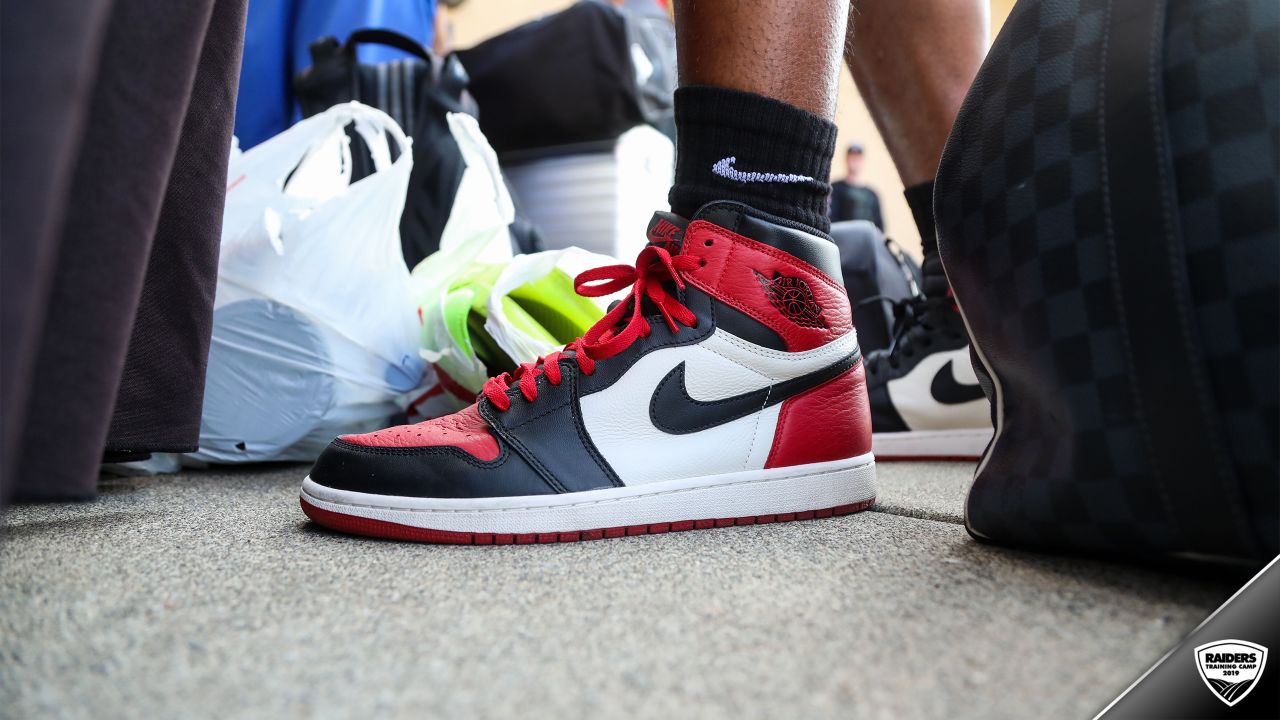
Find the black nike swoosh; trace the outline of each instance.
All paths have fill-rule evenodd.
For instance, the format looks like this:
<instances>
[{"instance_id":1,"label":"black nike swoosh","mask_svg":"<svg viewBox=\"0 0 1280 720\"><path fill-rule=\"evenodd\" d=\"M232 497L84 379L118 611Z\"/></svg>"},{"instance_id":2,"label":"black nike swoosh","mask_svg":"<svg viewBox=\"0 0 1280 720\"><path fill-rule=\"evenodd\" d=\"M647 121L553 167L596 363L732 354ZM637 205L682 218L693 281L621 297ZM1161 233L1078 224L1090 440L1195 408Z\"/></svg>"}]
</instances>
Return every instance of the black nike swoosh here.
<instances>
[{"instance_id":1,"label":"black nike swoosh","mask_svg":"<svg viewBox=\"0 0 1280 720\"><path fill-rule=\"evenodd\" d=\"M689 395L685 381L685 363L681 362L667 374L655 389L650 406L650 418L655 427L669 434L689 434L714 427L760 411L835 378L855 366L861 359L860 350L856 348L849 355L833 364L811 373L743 394L712 401L697 400Z\"/></svg>"},{"instance_id":2,"label":"black nike swoosh","mask_svg":"<svg viewBox=\"0 0 1280 720\"><path fill-rule=\"evenodd\" d=\"M932 395L937 402L948 405L961 404L984 398L985 396L980 385L961 384L955 380L953 369L953 360L949 360L935 375L932 381L930 389Z\"/></svg>"}]
</instances>

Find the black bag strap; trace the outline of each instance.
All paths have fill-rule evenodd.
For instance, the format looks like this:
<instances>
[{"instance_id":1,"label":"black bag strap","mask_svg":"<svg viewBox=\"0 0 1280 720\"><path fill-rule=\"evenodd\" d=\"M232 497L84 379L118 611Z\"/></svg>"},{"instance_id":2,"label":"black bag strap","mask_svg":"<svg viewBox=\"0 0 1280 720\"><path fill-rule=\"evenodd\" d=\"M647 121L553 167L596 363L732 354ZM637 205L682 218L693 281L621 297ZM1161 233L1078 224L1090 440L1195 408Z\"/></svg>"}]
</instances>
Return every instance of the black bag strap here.
<instances>
[{"instance_id":1,"label":"black bag strap","mask_svg":"<svg viewBox=\"0 0 1280 720\"><path fill-rule=\"evenodd\" d=\"M348 37L343 47L344 51L354 56L357 46L364 44L376 44L391 47L415 56L429 63L432 63L432 55L419 42L403 34L391 30L370 28L353 31Z\"/></svg>"},{"instance_id":2,"label":"black bag strap","mask_svg":"<svg viewBox=\"0 0 1280 720\"><path fill-rule=\"evenodd\" d=\"M1210 549L1210 553L1237 557L1243 552L1257 553L1231 460L1221 436L1189 293L1163 99L1162 59L1167 0L1111 0L1106 31L1101 110L1104 217L1117 277L1115 296L1127 349L1131 390L1137 399L1150 470L1161 497L1153 497L1177 525L1180 536L1194 548ZM1171 397L1183 399L1184 407L1170 408Z\"/></svg>"}]
</instances>

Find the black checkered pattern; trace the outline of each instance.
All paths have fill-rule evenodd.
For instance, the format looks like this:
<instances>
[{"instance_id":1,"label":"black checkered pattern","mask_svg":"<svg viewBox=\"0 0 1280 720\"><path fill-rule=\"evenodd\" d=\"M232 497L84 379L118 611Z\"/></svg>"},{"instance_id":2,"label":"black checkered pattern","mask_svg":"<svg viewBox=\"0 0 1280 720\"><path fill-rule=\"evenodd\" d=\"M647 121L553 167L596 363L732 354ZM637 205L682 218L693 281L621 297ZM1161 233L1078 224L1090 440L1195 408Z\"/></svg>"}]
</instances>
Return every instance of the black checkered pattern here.
<instances>
[{"instance_id":1,"label":"black checkered pattern","mask_svg":"<svg viewBox=\"0 0 1280 720\"><path fill-rule=\"evenodd\" d=\"M1275 0L1183 2L1171 6L1164 61L1165 96L1189 283L1220 421L1247 502L1263 513L1259 539L1280 537L1280 487L1276 467L1280 449L1280 293L1275 279L1280 263L1280 16Z\"/></svg>"},{"instance_id":2,"label":"black checkered pattern","mask_svg":"<svg viewBox=\"0 0 1280 720\"><path fill-rule=\"evenodd\" d=\"M1117 314L1113 250L1105 234L1099 102L1107 0L1021 0L1005 24L960 113L940 168L935 199L942 257L975 339L993 365L1003 390L1003 429L970 493L967 516L974 534L1010 543L1075 551L1157 553L1180 547L1181 540L1148 464L1149 447L1130 376L1122 319ZM1166 90L1193 294L1228 434L1241 433L1231 449L1251 474L1269 469L1270 508L1275 509L1276 443L1276 244L1276 111L1274 53L1277 10L1273 0L1177 0L1169 17ZM1226 11L1247 14L1251 22L1222 33L1219 24L1202 20ZM1247 143L1257 155L1246 172L1235 156ZM1152 138L1106 138L1106 142L1150 142ZM1271 199L1255 211L1265 181ZM1251 64L1233 64L1243 53L1253 53ZM1225 118L1221 103L1238 105ZM1194 88L1174 76L1195 78ZM1269 330L1259 327L1269 312Z\"/></svg>"}]
</instances>

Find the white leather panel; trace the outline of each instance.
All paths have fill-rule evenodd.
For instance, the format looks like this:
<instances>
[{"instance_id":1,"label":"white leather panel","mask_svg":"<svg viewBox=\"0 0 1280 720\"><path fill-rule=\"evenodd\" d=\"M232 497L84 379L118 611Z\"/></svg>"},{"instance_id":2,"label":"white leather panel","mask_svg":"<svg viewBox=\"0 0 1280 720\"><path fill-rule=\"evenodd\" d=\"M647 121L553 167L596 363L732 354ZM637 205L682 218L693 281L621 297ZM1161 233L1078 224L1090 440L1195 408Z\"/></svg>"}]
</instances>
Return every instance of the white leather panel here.
<instances>
[{"instance_id":1,"label":"white leather panel","mask_svg":"<svg viewBox=\"0 0 1280 720\"><path fill-rule=\"evenodd\" d=\"M803 352L791 353L761 347L718 329L699 345L733 362L749 368L776 381L785 380L816 371L848 356L857 346L856 332L850 332L826 345Z\"/></svg>"},{"instance_id":2,"label":"white leather panel","mask_svg":"<svg viewBox=\"0 0 1280 720\"><path fill-rule=\"evenodd\" d=\"M656 350L640 359L612 387L580 398L584 424L595 445L624 483L630 485L763 468L772 444L781 404L776 404L751 415L700 432L683 435L668 434L653 426L649 415L651 399L659 382L681 362L685 363L685 383L692 398L709 401L735 396L826 367L849 354L857 342L851 333L823 347L801 353L786 353L757 346L718 330L700 344Z\"/></svg>"},{"instance_id":3,"label":"white leather panel","mask_svg":"<svg viewBox=\"0 0 1280 720\"><path fill-rule=\"evenodd\" d=\"M758 420L757 429L742 469L747 470L763 469L772 447L782 403L777 403L767 408L756 416Z\"/></svg>"},{"instance_id":4,"label":"white leather panel","mask_svg":"<svg viewBox=\"0 0 1280 720\"><path fill-rule=\"evenodd\" d=\"M957 404L941 404L932 395L931 386L935 377L950 362L955 381L960 384L978 386L967 346L958 350L935 353L923 358L910 373L887 383L889 398L902 419L911 430L939 430L990 427L990 405L985 398Z\"/></svg>"}]
</instances>

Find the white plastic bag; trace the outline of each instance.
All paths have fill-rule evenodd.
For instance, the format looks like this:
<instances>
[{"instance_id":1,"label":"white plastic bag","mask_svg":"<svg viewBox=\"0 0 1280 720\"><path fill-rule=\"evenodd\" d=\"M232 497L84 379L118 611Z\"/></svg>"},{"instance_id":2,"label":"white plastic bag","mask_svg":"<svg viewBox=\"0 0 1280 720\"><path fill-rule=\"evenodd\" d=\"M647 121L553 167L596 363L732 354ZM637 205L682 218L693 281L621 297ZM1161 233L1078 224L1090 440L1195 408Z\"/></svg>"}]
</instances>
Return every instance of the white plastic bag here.
<instances>
[{"instance_id":1,"label":"white plastic bag","mask_svg":"<svg viewBox=\"0 0 1280 720\"><path fill-rule=\"evenodd\" d=\"M544 306L564 311L564 317L577 319L579 333L585 331L583 303L598 305L594 318L601 316L609 299L587 300L572 294L571 278L584 269L616 263L615 259L574 248L513 257L508 227L514 216L513 205L494 152L473 117L457 113L448 115L449 127L467 164L448 223L444 229L439 251L424 259L412 272L414 292L421 308L423 357L439 370L440 385L427 391L422 403L415 403L414 417L428 417L452 411L470 403L487 378L496 372L478 358L475 343L483 340L468 322L468 309L477 305L485 307L484 333L515 363L530 362L574 338L570 336L551 343L545 331L536 335L527 328L538 322L529 316L515 321L504 306L504 299L525 284L542 279L552 272L565 273L552 291L543 294Z\"/></svg>"},{"instance_id":2,"label":"white plastic bag","mask_svg":"<svg viewBox=\"0 0 1280 720\"><path fill-rule=\"evenodd\" d=\"M334 107L241 154L233 154L229 170L213 334L198 460L230 462L313 458L336 434L377 429L402 408L407 395L424 382L424 363L419 355L420 325L399 238L399 225L412 164L411 142L387 114L354 102ZM352 184L349 140L343 129L352 124L371 151L375 173Z\"/></svg>"},{"instance_id":3,"label":"white plastic bag","mask_svg":"<svg viewBox=\"0 0 1280 720\"><path fill-rule=\"evenodd\" d=\"M424 358L439 366L451 379L464 388L479 388L488 376L488 372L471 347L450 333L447 311L450 302L466 302L452 287L459 278L476 264L501 265L510 261L513 255L508 227L514 218L513 202L502 179L496 155L473 117L460 113L451 113L446 117L450 130L459 147L466 166L454 202L454 206L442 233L440 249L413 268L413 293L423 314L422 343Z\"/></svg>"},{"instance_id":4,"label":"white plastic bag","mask_svg":"<svg viewBox=\"0 0 1280 720\"><path fill-rule=\"evenodd\" d=\"M508 263L495 283L489 298L485 328L500 348L517 363L530 362L559 348L569 341L584 333L589 325L580 325L570 337L563 337L552 343L521 328L521 323L509 318L502 299L527 283L539 280L554 272L562 273L567 280L562 296L547 298L567 315L570 311L569 303L594 305L599 309L592 322L604 314L609 302L625 294L625 290L606 297L586 298L571 294L572 279L585 270L619 263L610 256L593 253L576 247L516 256Z\"/></svg>"}]
</instances>

